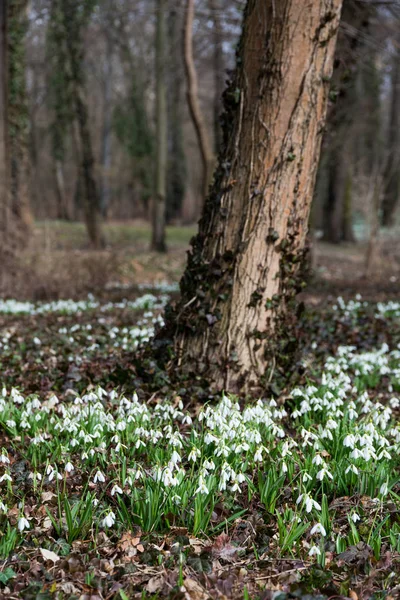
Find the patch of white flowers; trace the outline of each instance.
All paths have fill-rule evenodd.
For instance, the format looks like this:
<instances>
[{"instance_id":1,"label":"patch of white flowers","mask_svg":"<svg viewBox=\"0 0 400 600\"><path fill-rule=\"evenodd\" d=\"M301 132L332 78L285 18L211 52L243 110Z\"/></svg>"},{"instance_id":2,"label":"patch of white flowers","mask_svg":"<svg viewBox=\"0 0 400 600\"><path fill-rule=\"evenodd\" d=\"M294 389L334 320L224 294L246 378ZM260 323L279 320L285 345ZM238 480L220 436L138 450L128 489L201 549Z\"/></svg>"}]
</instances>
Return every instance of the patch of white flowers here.
<instances>
[{"instance_id":1,"label":"patch of white flowers","mask_svg":"<svg viewBox=\"0 0 400 600\"><path fill-rule=\"evenodd\" d=\"M0 313L7 314L24 314L35 315L51 313L55 313L74 314L96 309L105 312L117 309L128 310L151 309L162 309L167 303L170 297L166 294L157 297L152 293L147 293L134 300L123 300L119 302L102 304L89 294L87 300L75 301L70 299L48 302L36 303L20 301L13 299L4 300L0 299Z\"/></svg>"}]
</instances>

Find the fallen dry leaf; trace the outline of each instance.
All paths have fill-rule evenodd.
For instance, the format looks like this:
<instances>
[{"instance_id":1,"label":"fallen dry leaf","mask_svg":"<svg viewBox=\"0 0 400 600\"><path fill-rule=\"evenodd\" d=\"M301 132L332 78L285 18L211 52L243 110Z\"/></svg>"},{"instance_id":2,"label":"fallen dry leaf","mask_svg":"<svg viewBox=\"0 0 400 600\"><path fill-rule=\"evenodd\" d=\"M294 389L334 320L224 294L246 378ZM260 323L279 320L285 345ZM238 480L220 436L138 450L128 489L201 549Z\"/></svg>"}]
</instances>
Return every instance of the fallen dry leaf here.
<instances>
[{"instance_id":1,"label":"fallen dry leaf","mask_svg":"<svg viewBox=\"0 0 400 600\"><path fill-rule=\"evenodd\" d=\"M49 560L53 562L54 563L58 562L60 559L60 558L56 553L46 549L42 548L40 548L40 551L42 555L45 560Z\"/></svg>"}]
</instances>

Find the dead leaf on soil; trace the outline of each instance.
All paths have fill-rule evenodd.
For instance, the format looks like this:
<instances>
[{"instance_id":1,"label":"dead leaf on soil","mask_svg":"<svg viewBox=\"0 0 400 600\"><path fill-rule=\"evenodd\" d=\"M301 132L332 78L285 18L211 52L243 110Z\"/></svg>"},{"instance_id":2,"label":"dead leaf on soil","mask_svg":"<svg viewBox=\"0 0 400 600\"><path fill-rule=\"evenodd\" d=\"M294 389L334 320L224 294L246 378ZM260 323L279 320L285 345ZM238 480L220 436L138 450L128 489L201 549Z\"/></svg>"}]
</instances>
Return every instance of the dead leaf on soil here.
<instances>
[{"instance_id":1,"label":"dead leaf on soil","mask_svg":"<svg viewBox=\"0 0 400 600\"><path fill-rule=\"evenodd\" d=\"M40 548L40 551L42 555L45 560L49 560L53 562L54 563L58 562L60 559L60 558L56 553L46 549L42 548Z\"/></svg>"}]
</instances>

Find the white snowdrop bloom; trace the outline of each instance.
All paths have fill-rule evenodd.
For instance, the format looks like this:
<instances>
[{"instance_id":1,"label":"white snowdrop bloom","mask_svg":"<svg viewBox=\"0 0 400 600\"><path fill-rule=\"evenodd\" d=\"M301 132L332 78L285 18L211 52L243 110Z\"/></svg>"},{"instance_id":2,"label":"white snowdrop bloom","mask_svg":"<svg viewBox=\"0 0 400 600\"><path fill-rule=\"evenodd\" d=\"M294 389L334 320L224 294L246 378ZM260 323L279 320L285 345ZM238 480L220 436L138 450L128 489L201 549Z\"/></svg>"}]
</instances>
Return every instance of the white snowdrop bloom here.
<instances>
[{"instance_id":1,"label":"white snowdrop bloom","mask_svg":"<svg viewBox=\"0 0 400 600\"><path fill-rule=\"evenodd\" d=\"M123 492L123 491L116 483L111 490L111 496L114 496L116 494L122 494Z\"/></svg>"},{"instance_id":2,"label":"white snowdrop bloom","mask_svg":"<svg viewBox=\"0 0 400 600\"><path fill-rule=\"evenodd\" d=\"M303 484L304 483L308 482L306 481L311 481L312 479L312 477L306 472L305 472L302 477Z\"/></svg>"},{"instance_id":3,"label":"white snowdrop bloom","mask_svg":"<svg viewBox=\"0 0 400 600\"><path fill-rule=\"evenodd\" d=\"M199 494L197 493L204 494L208 494L209 492L208 487L207 489L206 483L201 475L200 474L199 480L199 484L197 490L196 488L195 494Z\"/></svg>"},{"instance_id":4,"label":"white snowdrop bloom","mask_svg":"<svg viewBox=\"0 0 400 600\"><path fill-rule=\"evenodd\" d=\"M192 419L189 415L185 415L183 419L182 420L182 424L192 425Z\"/></svg>"},{"instance_id":5,"label":"white snowdrop bloom","mask_svg":"<svg viewBox=\"0 0 400 600\"><path fill-rule=\"evenodd\" d=\"M315 546L312 546L309 551L308 554L311 558L313 556L317 556L321 555L321 551L319 547Z\"/></svg>"},{"instance_id":6,"label":"white snowdrop bloom","mask_svg":"<svg viewBox=\"0 0 400 600\"><path fill-rule=\"evenodd\" d=\"M34 337L33 339L33 343L36 345L41 345L41 341L38 337Z\"/></svg>"},{"instance_id":7,"label":"white snowdrop bloom","mask_svg":"<svg viewBox=\"0 0 400 600\"><path fill-rule=\"evenodd\" d=\"M7 505L5 505L1 500L0 502L0 510L4 512L5 513L9 512L8 511L8 509Z\"/></svg>"},{"instance_id":8,"label":"white snowdrop bloom","mask_svg":"<svg viewBox=\"0 0 400 600\"><path fill-rule=\"evenodd\" d=\"M10 461L5 450L3 450L3 452L0 456L0 463L5 464L9 464L10 462Z\"/></svg>"},{"instance_id":9,"label":"white snowdrop bloom","mask_svg":"<svg viewBox=\"0 0 400 600\"><path fill-rule=\"evenodd\" d=\"M311 535L318 533L325 537L326 535L326 531L324 527L321 523L316 523L312 528L310 532Z\"/></svg>"},{"instance_id":10,"label":"white snowdrop bloom","mask_svg":"<svg viewBox=\"0 0 400 600\"><path fill-rule=\"evenodd\" d=\"M30 525L28 521L25 517L20 517L20 519L18 521L18 530L22 533L25 529L29 529L30 527Z\"/></svg>"},{"instance_id":11,"label":"white snowdrop bloom","mask_svg":"<svg viewBox=\"0 0 400 600\"><path fill-rule=\"evenodd\" d=\"M105 481L105 477L101 471L99 470L98 470L95 475L93 481L96 485L97 482L104 483Z\"/></svg>"},{"instance_id":12,"label":"white snowdrop bloom","mask_svg":"<svg viewBox=\"0 0 400 600\"><path fill-rule=\"evenodd\" d=\"M263 455L262 457L263 451L263 447L261 446L259 447L258 447L254 455L254 461L257 462L262 462L263 460Z\"/></svg>"},{"instance_id":13,"label":"white snowdrop bloom","mask_svg":"<svg viewBox=\"0 0 400 600\"><path fill-rule=\"evenodd\" d=\"M316 454L312 461L312 464L314 464L318 466L322 465L324 461L320 454Z\"/></svg>"},{"instance_id":14,"label":"white snowdrop bloom","mask_svg":"<svg viewBox=\"0 0 400 600\"><path fill-rule=\"evenodd\" d=\"M237 479L234 479L231 486L229 487L230 491L234 493L238 491L239 493L240 491L240 487L239 483Z\"/></svg>"},{"instance_id":15,"label":"white snowdrop bloom","mask_svg":"<svg viewBox=\"0 0 400 600\"><path fill-rule=\"evenodd\" d=\"M64 470L68 473L72 472L74 469L74 467L71 462L67 462L64 468Z\"/></svg>"},{"instance_id":16,"label":"white snowdrop bloom","mask_svg":"<svg viewBox=\"0 0 400 600\"><path fill-rule=\"evenodd\" d=\"M357 459L361 457L362 457L362 453L356 448L354 448L350 455L350 458Z\"/></svg>"},{"instance_id":17,"label":"white snowdrop bloom","mask_svg":"<svg viewBox=\"0 0 400 600\"><path fill-rule=\"evenodd\" d=\"M400 400L397 398L394 397L389 400L389 405L390 403L391 408L395 409L400 407Z\"/></svg>"},{"instance_id":18,"label":"white snowdrop bloom","mask_svg":"<svg viewBox=\"0 0 400 600\"><path fill-rule=\"evenodd\" d=\"M351 516L352 521L355 523L360 520L360 516L355 512L353 512Z\"/></svg>"},{"instance_id":19,"label":"white snowdrop bloom","mask_svg":"<svg viewBox=\"0 0 400 600\"><path fill-rule=\"evenodd\" d=\"M101 526L104 528L111 528L114 524L116 519L115 515L111 510L101 522Z\"/></svg>"},{"instance_id":20,"label":"white snowdrop bloom","mask_svg":"<svg viewBox=\"0 0 400 600\"><path fill-rule=\"evenodd\" d=\"M199 449L195 447L192 447L192 449L190 453L189 452L188 460L191 461L196 462L197 458L201 456L201 453Z\"/></svg>"},{"instance_id":21,"label":"white snowdrop bloom","mask_svg":"<svg viewBox=\"0 0 400 600\"><path fill-rule=\"evenodd\" d=\"M211 471L215 470L215 463L211 460L206 459L203 464L203 467L207 470Z\"/></svg>"},{"instance_id":22,"label":"white snowdrop bloom","mask_svg":"<svg viewBox=\"0 0 400 600\"><path fill-rule=\"evenodd\" d=\"M343 445L346 447L352 448L353 449L355 445L355 437L353 434L349 434L344 438L343 443Z\"/></svg>"},{"instance_id":23,"label":"white snowdrop bloom","mask_svg":"<svg viewBox=\"0 0 400 600\"><path fill-rule=\"evenodd\" d=\"M333 479L333 475L330 473L326 467L324 467L317 473L316 478L320 481L324 481L322 480L326 477L325 476L332 480Z\"/></svg>"},{"instance_id":24,"label":"white snowdrop bloom","mask_svg":"<svg viewBox=\"0 0 400 600\"><path fill-rule=\"evenodd\" d=\"M347 474L351 471L353 473L357 475L359 474L359 471L355 465L351 464L346 468L345 473L346 474Z\"/></svg>"},{"instance_id":25,"label":"white snowdrop bloom","mask_svg":"<svg viewBox=\"0 0 400 600\"><path fill-rule=\"evenodd\" d=\"M15 428L16 426L16 422L13 420L7 420L6 422L7 426L11 428Z\"/></svg>"},{"instance_id":26,"label":"white snowdrop bloom","mask_svg":"<svg viewBox=\"0 0 400 600\"><path fill-rule=\"evenodd\" d=\"M383 496L388 494L388 486L387 482L386 482L382 484L379 491L380 494L383 495ZM0 479L1 481L1 477Z\"/></svg>"},{"instance_id":27,"label":"white snowdrop bloom","mask_svg":"<svg viewBox=\"0 0 400 600\"><path fill-rule=\"evenodd\" d=\"M282 465L282 473L286 473L288 472L288 468L286 462L283 461L281 467ZM304 482L304 477L303 480Z\"/></svg>"},{"instance_id":28,"label":"white snowdrop bloom","mask_svg":"<svg viewBox=\"0 0 400 600\"><path fill-rule=\"evenodd\" d=\"M12 481L12 477L7 473L3 474L0 478L0 483L4 482L2 481L7 481L11 482Z\"/></svg>"},{"instance_id":29,"label":"white snowdrop bloom","mask_svg":"<svg viewBox=\"0 0 400 600\"><path fill-rule=\"evenodd\" d=\"M182 460L180 455L179 454L176 450L174 450L171 456L170 462L174 465L178 464Z\"/></svg>"}]
</instances>

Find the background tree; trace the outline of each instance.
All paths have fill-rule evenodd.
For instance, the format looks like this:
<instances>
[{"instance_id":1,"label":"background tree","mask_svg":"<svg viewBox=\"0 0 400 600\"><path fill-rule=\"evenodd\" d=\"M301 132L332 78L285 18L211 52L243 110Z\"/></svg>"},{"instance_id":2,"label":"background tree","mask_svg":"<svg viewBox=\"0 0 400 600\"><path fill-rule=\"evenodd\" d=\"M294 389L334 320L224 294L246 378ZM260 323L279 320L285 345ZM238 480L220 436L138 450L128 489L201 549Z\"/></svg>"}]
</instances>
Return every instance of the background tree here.
<instances>
[{"instance_id":1,"label":"background tree","mask_svg":"<svg viewBox=\"0 0 400 600\"><path fill-rule=\"evenodd\" d=\"M167 325L157 341L160 345L172 335L177 358L173 365L189 374L206 375L216 388L234 391L256 387L269 377L276 364L282 364L290 351L293 340L293 299L300 283L311 197L318 161L321 136L342 0L314 0L307 10L295 0L281 1L249 0L245 14L236 75L225 95L224 147L211 191L207 199L181 284L181 299L167 318Z\"/></svg>"},{"instance_id":2,"label":"background tree","mask_svg":"<svg viewBox=\"0 0 400 600\"><path fill-rule=\"evenodd\" d=\"M32 218L30 204L30 172L29 137L29 118L26 91L25 62L25 37L28 24L26 11L27 11L28 0L10 0L5 3L7 7L8 33L8 104L7 108L10 167L10 204L17 221L24 231L23 240L27 239L26 235L32 224Z\"/></svg>"},{"instance_id":3,"label":"background tree","mask_svg":"<svg viewBox=\"0 0 400 600\"><path fill-rule=\"evenodd\" d=\"M94 170L94 159L89 122L88 108L84 89L85 79L83 65L84 52L82 36L95 4L94 0L86 0L82 3L75 0L56 0L58 5L54 7L52 15L58 22L53 26L57 29L56 40L62 56L59 60L59 65L63 72L63 87L66 91L69 104L67 111L69 115L72 111L77 124L76 150L78 154L80 171L79 180L81 185L80 189L83 193L83 206L86 225L91 246L95 248L100 248L103 244L100 222L100 208L99 197Z\"/></svg>"},{"instance_id":4,"label":"background tree","mask_svg":"<svg viewBox=\"0 0 400 600\"><path fill-rule=\"evenodd\" d=\"M206 197L211 178L212 171L213 155L211 144L200 106L198 96L198 81L193 56L193 40L194 0L187 0L184 27L184 59L187 87L187 97L190 114L197 137L202 161L202 191L204 198Z\"/></svg>"},{"instance_id":5,"label":"background tree","mask_svg":"<svg viewBox=\"0 0 400 600\"><path fill-rule=\"evenodd\" d=\"M167 29L168 33L168 45L169 49L167 94L168 112L168 157L167 180L167 222L181 217L186 185L186 177L187 177L183 127L184 121L182 117L184 110L182 93L184 80L182 53L182 31L184 0L169 0Z\"/></svg>"},{"instance_id":6,"label":"background tree","mask_svg":"<svg viewBox=\"0 0 400 600\"><path fill-rule=\"evenodd\" d=\"M394 39L393 57L391 61L390 82L390 107L388 129L387 160L387 164L384 176L384 187L382 207L382 224L386 226L393 224L395 211L398 203L400 188L399 190L400 176L400 31Z\"/></svg>"},{"instance_id":7,"label":"background tree","mask_svg":"<svg viewBox=\"0 0 400 600\"><path fill-rule=\"evenodd\" d=\"M165 16L166 0L157 0L157 15L155 61L156 91L156 157L155 192L153 200L152 215L152 234L151 249L161 253L166 251L165 231L166 213L166 178L167 156L167 106L165 74L166 33Z\"/></svg>"},{"instance_id":8,"label":"background tree","mask_svg":"<svg viewBox=\"0 0 400 600\"><path fill-rule=\"evenodd\" d=\"M0 250L3 250L7 228L8 215L9 195L8 131L7 103L8 91L7 93L8 83L8 71L7 50L8 46L7 39L7 2L2 2L0 8L0 195L1 227L0 231L2 240Z\"/></svg>"}]
</instances>

